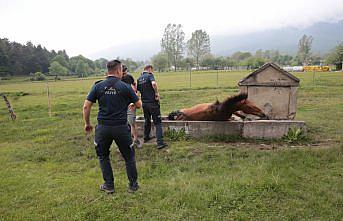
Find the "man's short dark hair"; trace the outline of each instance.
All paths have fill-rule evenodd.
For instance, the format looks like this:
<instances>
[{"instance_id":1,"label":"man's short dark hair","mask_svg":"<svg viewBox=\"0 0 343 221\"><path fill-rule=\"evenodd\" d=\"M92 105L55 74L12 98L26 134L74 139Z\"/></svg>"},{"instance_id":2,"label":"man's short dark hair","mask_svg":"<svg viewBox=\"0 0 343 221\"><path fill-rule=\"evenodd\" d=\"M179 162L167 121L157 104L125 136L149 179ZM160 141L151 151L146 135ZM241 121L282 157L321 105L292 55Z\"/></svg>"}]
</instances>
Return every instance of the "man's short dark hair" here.
<instances>
[{"instance_id":1,"label":"man's short dark hair","mask_svg":"<svg viewBox=\"0 0 343 221\"><path fill-rule=\"evenodd\" d=\"M116 60L112 60L108 62L107 63L107 70L110 71L115 70L120 66L121 62L121 61L114 59Z\"/></svg>"},{"instance_id":2,"label":"man's short dark hair","mask_svg":"<svg viewBox=\"0 0 343 221\"><path fill-rule=\"evenodd\" d=\"M153 66L149 64L150 65L146 65L144 68L144 70L147 70L151 68L152 70L153 68Z\"/></svg>"},{"instance_id":3,"label":"man's short dark hair","mask_svg":"<svg viewBox=\"0 0 343 221\"><path fill-rule=\"evenodd\" d=\"M125 65L121 66L123 67L123 72L127 72L128 71L128 67Z\"/></svg>"}]
</instances>

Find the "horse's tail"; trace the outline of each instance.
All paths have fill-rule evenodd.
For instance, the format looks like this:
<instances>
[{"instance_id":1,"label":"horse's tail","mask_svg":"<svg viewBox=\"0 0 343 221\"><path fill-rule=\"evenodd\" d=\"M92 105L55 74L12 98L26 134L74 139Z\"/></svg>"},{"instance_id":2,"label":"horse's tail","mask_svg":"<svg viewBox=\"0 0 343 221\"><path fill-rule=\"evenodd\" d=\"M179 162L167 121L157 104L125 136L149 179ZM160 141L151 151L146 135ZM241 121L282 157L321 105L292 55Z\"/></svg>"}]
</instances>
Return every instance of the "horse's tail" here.
<instances>
[{"instance_id":1,"label":"horse's tail","mask_svg":"<svg viewBox=\"0 0 343 221\"><path fill-rule=\"evenodd\" d=\"M177 111L173 111L169 113L168 118L168 120L176 120L180 115L184 115L182 114L184 113L178 110Z\"/></svg>"},{"instance_id":2,"label":"horse's tail","mask_svg":"<svg viewBox=\"0 0 343 221\"><path fill-rule=\"evenodd\" d=\"M247 93L240 93L240 94L232 96L223 101L221 105L220 110L226 112L226 113L230 113L235 111L236 104L241 101L247 99L248 96Z\"/></svg>"}]
</instances>

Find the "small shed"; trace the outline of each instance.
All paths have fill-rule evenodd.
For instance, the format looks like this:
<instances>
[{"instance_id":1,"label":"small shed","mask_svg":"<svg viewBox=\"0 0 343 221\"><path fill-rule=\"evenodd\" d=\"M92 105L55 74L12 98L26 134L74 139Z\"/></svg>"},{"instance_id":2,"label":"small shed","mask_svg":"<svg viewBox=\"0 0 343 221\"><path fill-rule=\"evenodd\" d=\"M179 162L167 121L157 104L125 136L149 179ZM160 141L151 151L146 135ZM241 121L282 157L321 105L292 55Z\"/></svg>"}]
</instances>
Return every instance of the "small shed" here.
<instances>
[{"instance_id":1,"label":"small shed","mask_svg":"<svg viewBox=\"0 0 343 221\"><path fill-rule=\"evenodd\" d=\"M288 72L282 69L274 63L265 63L262 67L248 75L248 76L241 80L240 80L238 84L241 92L244 92L248 94L248 99L256 104L260 108L261 108L270 119L274 119L278 120L285 119L294 119L296 114L296 95L297 89L299 85L300 80Z\"/></svg>"}]
</instances>

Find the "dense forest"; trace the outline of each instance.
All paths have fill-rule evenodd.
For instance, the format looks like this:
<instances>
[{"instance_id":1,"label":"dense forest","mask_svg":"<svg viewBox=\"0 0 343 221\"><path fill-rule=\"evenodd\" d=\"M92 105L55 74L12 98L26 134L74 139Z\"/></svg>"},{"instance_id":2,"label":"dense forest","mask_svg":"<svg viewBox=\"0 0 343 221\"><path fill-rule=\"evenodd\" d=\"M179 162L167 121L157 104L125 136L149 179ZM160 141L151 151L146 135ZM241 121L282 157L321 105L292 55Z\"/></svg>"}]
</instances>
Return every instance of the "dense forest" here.
<instances>
[{"instance_id":1,"label":"dense forest","mask_svg":"<svg viewBox=\"0 0 343 221\"><path fill-rule=\"evenodd\" d=\"M61 50L57 51L53 50L49 51L44 47L40 45L34 45L30 42L28 42L24 45L16 42L11 42L5 38L0 40L0 76L17 76L28 75L40 72L49 75L69 75L86 76L94 74L101 74L106 67L107 60L104 57L93 61L81 55L69 57L65 50ZM141 62L137 62L130 59L121 59L129 68L129 70L135 70L144 63Z\"/></svg>"},{"instance_id":2,"label":"dense forest","mask_svg":"<svg viewBox=\"0 0 343 221\"><path fill-rule=\"evenodd\" d=\"M11 42L7 39L0 39L0 76L11 75L23 75L36 72L40 72L47 73L49 70L50 60L58 54L54 51L49 51L45 48L40 45L36 46L29 42L25 45L20 44L16 42ZM65 51L59 51L60 54L64 54L66 55Z\"/></svg>"}]
</instances>

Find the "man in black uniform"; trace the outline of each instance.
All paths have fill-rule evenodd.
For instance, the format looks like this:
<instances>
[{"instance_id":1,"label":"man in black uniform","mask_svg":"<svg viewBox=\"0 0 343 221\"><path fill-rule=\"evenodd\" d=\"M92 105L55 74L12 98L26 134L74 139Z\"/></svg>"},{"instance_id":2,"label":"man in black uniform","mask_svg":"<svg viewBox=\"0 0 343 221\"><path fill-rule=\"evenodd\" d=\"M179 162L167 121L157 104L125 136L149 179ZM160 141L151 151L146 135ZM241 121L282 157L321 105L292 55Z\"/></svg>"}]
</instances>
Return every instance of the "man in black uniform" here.
<instances>
[{"instance_id":1,"label":"man in black uniform","mask_svg":"<svg viewBox=\"0 0 343 221\"><path fill-rule=\"evenodd\" d=\"M136 108L130 108L132 109L128 109L127 115L128 113L128 122L131 128L131 132L133 139L133 141L134 145L141 149L142 145L139 139L138 138L138 134L136 120ZM135 93L137 92L137 88L136 83L132 75L130 73L129 75L128 69L124 64L123 66L123 74L122 81L130 85L135 92Z\"/></svg>"},{"instance_id":2,"label":"man in black uniform","mask_svg":"<svg viewBox=\"0 0 343 221\"><path fill-rule=\"evenodd\" d=\"M116 60L112 60L107 63L108 74L105 80L98 82L93 86L84 103L83 109L83 113L85 124L85 132L90 133L93 128L90 122L90 113L92 105L98 100L99 104L99 110L97 119L98 123L95 130L95 140L94 142L97 155L99 159L101 169L104 181L104 184L100 185L100 190L110 193L114 193L114 179L109 155L110 153L110 147L114 139L126 163L126 170L129 181L129 192L133 192L138 189L136 164L135 159L135 152L132 143L131 133L127 124L127 114L128 106L139 108L141 107L141 102L131 87L127 84L121 81L122 73L122 65L120 61Z\"/></svg>"},{"instance_id":3,"label":"man in black uniform","mask_svg":"<svg viewBox=\"0 0 343 221\"><path fill-rule=\"evenodd\" d=\"M143 104L143 109L145 121L144 126L144 141L146 142L151 139L150 135L151 127L151 116L152 118L156 129L157 147L159 149L165 148L167 145L163 140L163 134L161 118L160 106L159 102L160 98L156 82L153 75L153 69L152 65L146 65L143 72L137 81L137 90L141 93L141 97Z\"/></svg>"}]
</instances>

